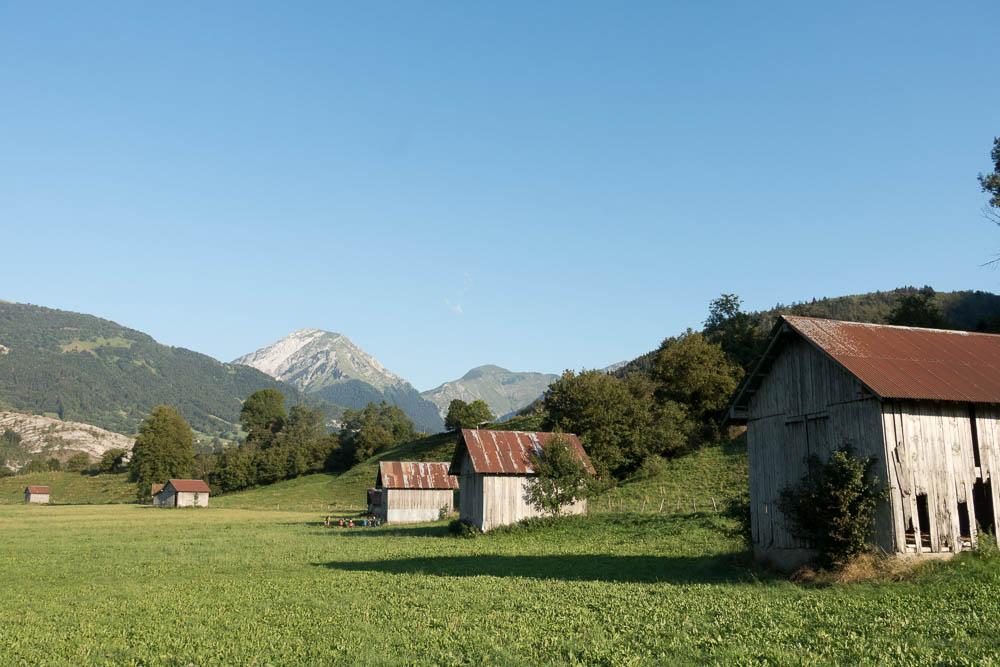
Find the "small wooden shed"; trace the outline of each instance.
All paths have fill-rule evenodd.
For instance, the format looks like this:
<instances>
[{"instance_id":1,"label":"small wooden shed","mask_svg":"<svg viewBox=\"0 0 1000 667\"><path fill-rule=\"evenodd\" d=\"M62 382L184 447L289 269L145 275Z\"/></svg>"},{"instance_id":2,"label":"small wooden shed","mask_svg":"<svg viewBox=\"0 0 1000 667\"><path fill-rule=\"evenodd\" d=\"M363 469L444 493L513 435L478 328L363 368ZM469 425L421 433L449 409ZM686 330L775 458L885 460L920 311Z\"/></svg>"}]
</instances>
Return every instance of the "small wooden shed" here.
<instances>
[{"instance_id":1,"label":"small wooden shed","mask_svg":"<svg viewBox=\"0 0 1000 667\"><path fill-rule=\"evenodd\" d=\"M535 476L532 463L532 455L543 454L546 443L557 434L545 432L502 431L464 428L448 472L459 477L459 497L460 519L484 531L540 515L526 500L528 480ZM574 451L590 473L594 473L593 467L577 435L558 434L566 438ZM588 506L585 499L563 508L564 514L585 514Z\"/></svg>"},{"instance_id":2,"label":"small wooden shed","mask_svg":"<svg viewBox=\"0 0 1000 667\"><path fill-rule=\"evenodd\" d=\"M204 480L186 479L170 479L162 487L153 498L155 507L207 507L210 494L210 488Z\"/></svg>"},{"instance_id":3,"label":"small wooden shed","mask_svg":"<svg viewBox=\"0 0 1000 667\"><path fill-rule=\"evenodd\" d=\"M782 489L798 484L806 470L805 460L812 454L824 460L835 450L849 445L857 455L875 458L877 476L890 490L890 499L879 507L871 542L889 554L946 554L972 548L980 537L996 532L1000 467L1000 336L986 334L855 323L785 315L775 326L765 352L730 403L728 421L746 424L750 482L751 525L755 557L789 569L812 557L810 546L794 537L777 505Z\"/></svg>"},{"instance_id":4,"label":"small wooden shed","mask_svg":"<svg viewBox=\"0 0 1000 667\"><path fill-rule=\"evenodd\" d=\"M48 504L50 501L50 486L30 485L24 489L24 503Z\"/></svg>"},{"instance_id":5,"label":"small wooden shed","mask_svg":"<svg viewBox=\"0 0 1000 667\"><path fill-rule=\"evenodd\" d=\"M442 512L449 513L454 510L454 496L458 486L458 479L448 473L448 462L416 462L380 461L375 486L368 493L369 513L387 523L412 523L438 520Z\"/></svg>"}]
</instances>

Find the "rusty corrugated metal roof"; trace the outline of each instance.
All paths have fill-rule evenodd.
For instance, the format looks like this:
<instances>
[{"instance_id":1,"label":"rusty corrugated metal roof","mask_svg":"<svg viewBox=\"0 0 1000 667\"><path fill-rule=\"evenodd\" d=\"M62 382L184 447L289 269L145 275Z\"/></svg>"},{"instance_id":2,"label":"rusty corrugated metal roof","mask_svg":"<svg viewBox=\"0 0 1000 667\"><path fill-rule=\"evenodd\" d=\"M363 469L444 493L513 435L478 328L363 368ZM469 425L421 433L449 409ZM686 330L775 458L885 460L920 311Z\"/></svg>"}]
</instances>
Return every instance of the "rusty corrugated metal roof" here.
<instances>
[{"instance_id":1,"label":"rusty corrugated metal roof","mask_svg":"<svg viewBox=\"0 0 1000 667\"><path fill-rule=\"evenodd\" d=\"M1000 403L1000 335L859 323L784 315L783 320L797 332L830 356L881 398L931 400L986 403Z\"/></svg>"},{"instance_id":2,"label":"rusty corrugated metal roof","mask_svg":"<svg viewBox=\"0 0 1000 667\"><path fill-rule=\"evenodd\" d=\"M445 462L416 462L380 461L378 474L376 480L376 487L390 489L457 489L459 485L456 477L449 474L449 464Z\"/></svg>"},{"instance_id":3,"label":"rusty corrugated metal roof","mask_svg":"<svg viewBox=\"0 0 1000 667\"><path fill-rule=\"evenodd\" d=\"M164 488L165 484L153 483L151 486L151 495L155 495L158 493Z\"/></svg>"},{"instance_id":4,"label":"rusty corrugated metal roof","mask_svg":"<svg viewBox=\"0 0 1000 667\"><path fill-rule=\"evenodd\" d=\"M26 492L33 494L47 495L50 494L50 487L48 486L30 485L26 487Z\"/></svg>"},{"instance_id":5,"label":"rusty corrugated metal roof","mask_svg":"<svg viewBox=\"0 0 1000 667\"><path fill-rule=\"evenodd\" d=\"M210 489L206 482L202 480L186 479L171 479L167 482L178 492L210 493Z\"/></svg>"},{"instance_id":6,"label":"rusty corrugated metal roof","mask_svg":"<svg viewBox=\"0 0 1000 667\"><path fill-rule=\"evenodd\" d=\"M457 473L462 452L467 452L476 473L497 474L529 474L534 473L531 462L531 455L541 453L549 439L558 434L546 432L530 432L475 429L462 429L462 437L452 462L451 473ZM578 437L573 434L559 434L568 440L572 449L583 462L590 473L594 473L593 467Z\"/></svg>"}]
</instances>

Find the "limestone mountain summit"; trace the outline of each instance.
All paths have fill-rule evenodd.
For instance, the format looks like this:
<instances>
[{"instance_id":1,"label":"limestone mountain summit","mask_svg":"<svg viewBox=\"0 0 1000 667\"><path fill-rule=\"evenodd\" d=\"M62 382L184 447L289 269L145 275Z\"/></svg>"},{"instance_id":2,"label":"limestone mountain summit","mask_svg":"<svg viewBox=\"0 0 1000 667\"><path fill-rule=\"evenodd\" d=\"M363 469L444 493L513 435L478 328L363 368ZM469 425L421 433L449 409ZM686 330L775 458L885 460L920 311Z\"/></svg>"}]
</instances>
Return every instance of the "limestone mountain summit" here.
<instances>
[{"instance_id":1,"label":"limestone mountain summit","mask_svg":"<svg viewBox=\"0 0 1000 667\"><path fill-rule=\"evenodd\" d=\"M443 422L435 405L422 397L409 382L385 368L378 360L355 344L345 335L313 328L296 331L254 352L237 358L233 363L249 366L289 384L306 393L349 408L361 408L370 402L384 401L396 405L409 415L418 429L431 432L442 431Z\"/></svg>"}]
</instances>

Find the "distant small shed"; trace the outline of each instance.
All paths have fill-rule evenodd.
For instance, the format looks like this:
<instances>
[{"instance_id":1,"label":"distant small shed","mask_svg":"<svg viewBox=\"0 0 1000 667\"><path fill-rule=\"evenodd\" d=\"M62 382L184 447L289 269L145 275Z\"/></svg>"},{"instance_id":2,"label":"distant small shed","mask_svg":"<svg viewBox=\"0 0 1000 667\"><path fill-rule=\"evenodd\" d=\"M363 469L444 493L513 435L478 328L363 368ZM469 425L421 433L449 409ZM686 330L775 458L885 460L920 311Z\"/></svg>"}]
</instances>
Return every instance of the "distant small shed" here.
<instances>
[{"instance_id":1,"label":"distant small shed","mask_svg":"<svg viewBox=\"0 0 1000 667\"><path fill-rule=\"evenodd\" d=\"M50 486L28 485L24 491L24 503L48 504L50 501Z\"/></svg>"},{"instance_id":2,"label":"distant small shed","mask_svg":"<svg viewBox=\"0 0 1000 667\"><path fill-rule=\"evenodd\" d=\"M162 490L166 484L160 483L153 483L151 486L151 496L154 506L160 506L159 501L159 494Z\"/></svg>"},{"instance_id":3,"label":"distant small shed","mask_svg":"<svg viewBox=\"0 0 1000 667\"><path fill-rule=\"evenodd\" d=\"M412 523L438 520L443 509L447 513L454 511L454 495L459 486L457 478L449 474L448 462L416 462L380 461L374 489L369 489L368 496L369 513L387 523Z\"/></svg>"},{"instance_id":4,"label":"distant small shed","mask_svg":"<svg viewBox=\"0 0 1000 667\"><path fill-rule=\"evenodd\" d=\"M526 495L529 480L536 475L532 463L532 455L542 454L546 444L557 434L547 432L500 431L476 429L463 429L459 443L450 466L450 473L458 476L460 485L460 519L484 531L540 515L538 511L527 502ZM558 434L564 437L590 473L594 475L594 469L576 434ZM586 500L581 500L563 508L564 514L585 514L587 507Z\"/></svg>"},{"instance_id":5,"label":"distant small shed","mask_svg":"<svg viewBox=\"0 0 1000 667\"><path fill-rule=\"evenodd\" d=\"M210 488L204 480L184 479L170 479L154 496L154 505L158 507L207 507L210 494Z\"/></svg>"}]
</instances>

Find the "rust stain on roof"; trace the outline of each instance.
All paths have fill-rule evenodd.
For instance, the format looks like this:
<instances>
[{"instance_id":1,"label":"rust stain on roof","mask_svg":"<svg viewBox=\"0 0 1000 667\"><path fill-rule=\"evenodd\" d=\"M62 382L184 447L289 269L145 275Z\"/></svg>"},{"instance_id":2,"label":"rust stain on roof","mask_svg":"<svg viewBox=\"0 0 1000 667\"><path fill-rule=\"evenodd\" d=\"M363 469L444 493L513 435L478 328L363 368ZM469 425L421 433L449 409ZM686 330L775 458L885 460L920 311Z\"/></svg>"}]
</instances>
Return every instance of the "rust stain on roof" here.
<instances>
[{"instance_id":1,"label":"rust stain on roof","mask_svg":"<svg viewBox=\"0 0 1000 667\"><path fill-rule=\"evenodd\" d=\"M828 354L881 398L930 400L987 403L1000 403L1000 335L847 322L785 315L784 320L797 332Z\"/></svg>"},{"instance_id":2,"label":"rust stain on roof","mask_svg":"<svg viewBox=\"0 0 1000 667\"><path fill-rule=\"evenodd\" d=\"M565 433L506 431L475 429L463 429L461 441L457 449L451 465L451 473L457 473L462 452L466 452L476 473L497 474L533 474L532 455L538 455L542 453L547 442L556 435L563 436L590 473L594 475L594 469L577 435Z\"/></svg>"},{"instance_id":3,"label":"rust stain on roof","mask_svg":"<svg viewBox=\"0 0 1000 667\"><path fill-rule=\"evenodd\" d=\"M380 461L378 474L376 480L376 487L390 489L418 489L437 490L458 489L459 484L457 478L449 473L449 464L445 462L416 462Z\"/></svg>"},{"instance_id":4,"label":"rust stain on roof","mask_svg":"<svg viewBox=\"0 0 1000 667\"><path fill-rule=\"evenodd\" d=\"M151 486L151 495L155 495L161 491L164 487L166 485L162 484L153 483Z\"/></svg>"},{"instance_id":5,"label":"rust stain on roof","mask_svg":"<svg viewBox=\"0 0 1000 667\"><path fill-rule=\"evenodd\" d=\"M26 487L26 491L31 494L35 494L46 495L50 494L50 487L48 486L30 485Z\"/></svg>"},{"instance_id":6,"label":"rust stain on roof","mask_svg":"<svg viewBox=\"0 0 1000 667\"><path fill-rule=\"evenodd\" d=\"M210 493L210 488L204 480L182 479L170 479L167 483L171 486L178 492Z\"/></svg>"}]
</instances>

